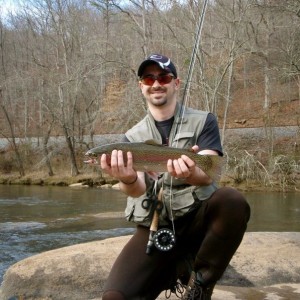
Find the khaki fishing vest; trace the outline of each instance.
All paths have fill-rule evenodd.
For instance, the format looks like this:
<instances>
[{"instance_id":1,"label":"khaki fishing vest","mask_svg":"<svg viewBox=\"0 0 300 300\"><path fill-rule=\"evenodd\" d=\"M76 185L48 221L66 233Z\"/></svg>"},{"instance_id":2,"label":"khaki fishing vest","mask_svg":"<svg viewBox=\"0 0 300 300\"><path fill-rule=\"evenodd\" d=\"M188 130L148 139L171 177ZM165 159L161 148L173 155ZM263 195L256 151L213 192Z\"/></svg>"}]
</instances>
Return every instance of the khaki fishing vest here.
<instances>
[{"instance_id":1,"label":"khaki fishing vest","mask_svg":"<svg viewBox=\"0 0 300 300\"><path fill-rule=\"evenodd\" d=\"M217 188L215 182L208 186L192 186L185 184L185 180L172 178L168 173L164 173L159 185L163 187L163 200L164 205L160 217L159 225L165 225L179 217L184 215L196 206L197 202L208 199ZM196 110L189 108L185 108L183 120L178 121L182 124L176 124L180 108L178 103L176 107L174 122L170 134L169 144L173 147L189 149L197 143L197 140L203 129L208 113L208 112ZM126 136L130 142L144 142L148 140L153 140L162 145L162 139L152 116L148 111L148 114L137 124L125 133ZM125 210L126 220L147 226L150 226L151 220L151 215L150 210L142 208L142 202L147 196L147 192L138 198L128 197L127 202L127 206ZM152 189L153 187L146 173L145 175L148 189ZM174 136L174 131L177 126L181 131Z\"/></svg>"}]
</instances>

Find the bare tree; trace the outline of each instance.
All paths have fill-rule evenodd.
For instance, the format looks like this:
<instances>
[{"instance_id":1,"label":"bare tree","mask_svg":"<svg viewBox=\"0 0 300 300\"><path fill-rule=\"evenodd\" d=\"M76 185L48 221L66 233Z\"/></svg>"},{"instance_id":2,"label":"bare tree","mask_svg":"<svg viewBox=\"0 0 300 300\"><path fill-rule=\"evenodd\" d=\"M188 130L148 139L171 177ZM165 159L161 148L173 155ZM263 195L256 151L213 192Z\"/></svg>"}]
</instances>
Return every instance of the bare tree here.
<instances>
[{"instance_id":1,"label":"bare tree","mask_svg":"<svg viewBox=\"0 0 300 300\"><path fill-rule=\"evenodd\" d=\"M15 132L14 130L13 117L8 111L7 107L7 103L5 103L2 91L2 89L0 86L0 106L3 112L9 127L9 136L5 136L11 145L15 153L16 159L17 164L20 176L24 176L25 175L25 171L23 161L21 154L19 150L19 146L16 140Z\"/></svg>"},{"instance_id":2,"label":"bare tree","mask_svg":"<svg viewBox=\"0 0 300 300\"><path fill-rule=\"evenodd\" d=\"M227 81L227 85L225 97L225 105L223 118L222 137L222 145L224 142L228 111L229 111L232 99L232 83L234 72L234 63L236 59L238 59L241 54L241 48L245 42L243 35L244 23L245 15L249 8L249 2L245 1L232 1L230 6L226 7L229 9L229 15L226 20L228 25L226 24L228 36L229 43L227 65L225 69L226 71L228 68ZM225 7L222 8L225 10Z\"/></svg>"},{"instance_id":3,"label":"bare tree","mask_svg":"<svg viewBox=\"0 0 300 300\"><path fill-rule=\"evenodd\" d=\"M98 100L99 100L98 88L93 84L98 80L92 76L95 76L102 64L93 61L94 54L88 50L89 38L85 33L89 31L86 22L88 18L80 20L86 16L85 6L78 6L78 2L65 0L49 1L40 0L30 4L35 6L37 10L29 10L25 7L25 14L27 23L31 30L33 43L31 48L33 61L40 77L44 78L42 87L43 91L39 98L42 103L41 109L45 108L44 113L49 115L48 120L52 120L53 115L59 127L57 129L64 134L69 151L70 157L72 175L79 174L76 158L77 144L82 145L85 133L85 128L89 128L90 133L93 134L93 123L99 110ZM44 128L52 129L52 121ZM89 84L88 78L93 78ZM44 47L37 47L42 44Z\"/></svg>"}]
</instances>

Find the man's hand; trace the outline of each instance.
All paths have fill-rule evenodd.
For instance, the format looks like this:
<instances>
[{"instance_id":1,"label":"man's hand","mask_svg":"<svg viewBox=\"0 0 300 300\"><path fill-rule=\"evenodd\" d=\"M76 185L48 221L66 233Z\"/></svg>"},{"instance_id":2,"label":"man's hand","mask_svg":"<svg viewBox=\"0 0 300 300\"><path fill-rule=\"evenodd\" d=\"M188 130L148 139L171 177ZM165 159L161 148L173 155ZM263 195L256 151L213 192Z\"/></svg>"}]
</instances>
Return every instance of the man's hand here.
<instances>
[{"instance_id":1,"label":"man's hand","mask_svg":"<svg viewBox=\"0 0 300 300\"><path fill-rule=\"evenodd\" d=\"M212 183L212 179L207 175L197 166L196 166L195 162L188 157L183 154L180 159L174 160L169 160L167 164L168 171L171 176L181 179L185 179L185 183L196 186L204 186L208 185ZM204 154L217 155L217 152L213 150L204 150L199 152L199 147L196 145L192 147L192 148L195 153Z\"/></svg>"},{"instance_id":2,"label":"man's hand","mask_svg":"<svg viewBox=\"0 0 300 300\"><path fill-rule=\"evenodd\" d=\"M127 160L124 160L123 152L120 150L113 150L110 156L103 154L101 157L100 163L102 170L108 174L108 175L117 179L120 181L119 184L121 191L122 191L129 196L138 197L145 193L146 189L146 186L144 178L144 173L135 171L133 167L133 159L131 151L126 153Z\"/></svg>"},{"instance_id":3,"label":"man's hand","mask_svg":"<svg viewBox=\"0 0 300 300\"><path fill-rule=\"evenodd\" d=\"M167 165L168 172L169 172L171 176L178 178L187 178L193 175L196 171L196 166L195 162L185 155L182 155L181 158L174 160L168 160ZM192 149L196 154L199 150L199 147L196 145L192 147Z\"/></svg>"},{"instance_id":4,"label":"man's hand","mask_svg":"<svg viewBox=\"0 0 300 300\"><path fill-rule=\"evenodd\" d=\"M127 163L125 164L123 153L121 150L113 150L111 154L110 161L109 163L109 157L105 154L103 154L100 161L101 169L105 172L112 177L116 178L125 184L130 184L135 183L133 182L137 180L137 173L133 168L133 161L132 154L131 152L127 152Z\"/></svg>"}]
</instances>

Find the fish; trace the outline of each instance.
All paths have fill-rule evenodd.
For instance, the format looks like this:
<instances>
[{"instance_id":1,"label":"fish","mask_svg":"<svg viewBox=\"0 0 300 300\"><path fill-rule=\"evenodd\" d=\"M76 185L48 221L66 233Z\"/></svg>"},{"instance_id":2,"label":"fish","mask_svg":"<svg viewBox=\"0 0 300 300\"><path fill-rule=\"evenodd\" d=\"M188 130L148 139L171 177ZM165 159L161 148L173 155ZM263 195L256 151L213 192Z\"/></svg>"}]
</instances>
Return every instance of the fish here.
<instances>
[{"instance_id":1,"label":"fish","mask_svg":"<svg viewBox=\"0 0 300 300\"><path fill-rule=\"evenodd\" d=\"M111 154L112 150L119 150L123 151L123 158L126 165L127 161L127 152L131 152L133 157L133 167L136 171L151 172L168 172L167 167L167 161L170 159L174 160L179 158L184 154L194 161L196 165L200 168L213 180L219 175L222 163L222 157L218 155L203 155L195 153L192 149L185 149L166 146L159 144L152 140L142 142L124 142L105 144L91 149L86 152L85 155L91 158L95 159L104 154L106 154L108 163L110 162Z\"/></svg>"}]
</instances>

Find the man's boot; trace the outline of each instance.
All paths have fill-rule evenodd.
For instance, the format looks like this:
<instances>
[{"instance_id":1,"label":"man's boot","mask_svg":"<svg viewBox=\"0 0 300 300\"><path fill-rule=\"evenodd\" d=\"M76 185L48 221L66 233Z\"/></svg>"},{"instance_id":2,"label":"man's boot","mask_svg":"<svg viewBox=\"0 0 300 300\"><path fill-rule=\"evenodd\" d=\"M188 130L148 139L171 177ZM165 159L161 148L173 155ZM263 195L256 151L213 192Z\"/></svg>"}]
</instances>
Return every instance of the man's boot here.
<instances>
[{"instance_id":1,"label":"man's boot","mask_svg":"<svg viewBox=\"0 0 300 300\"><path fill-rule=\"evenodd\" d=\"M211 298L215 284L215 283L204 286L202 277L200 272L195 273L197 272L192 271L190 279L186 288L186 291L183 297L184 300L211 300Z\"/></svg>"}]
</instances>

